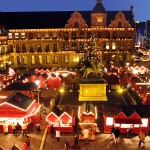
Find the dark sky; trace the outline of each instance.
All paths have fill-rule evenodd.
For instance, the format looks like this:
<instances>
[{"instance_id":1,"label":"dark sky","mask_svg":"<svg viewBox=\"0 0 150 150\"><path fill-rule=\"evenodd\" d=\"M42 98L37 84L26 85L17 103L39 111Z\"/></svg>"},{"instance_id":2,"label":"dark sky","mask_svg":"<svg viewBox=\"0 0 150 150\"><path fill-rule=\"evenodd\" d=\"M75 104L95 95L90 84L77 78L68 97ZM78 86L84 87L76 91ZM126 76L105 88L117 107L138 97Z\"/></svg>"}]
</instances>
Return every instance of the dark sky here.
<instances>
[{"instance_id":1,"label":"dark sky","mask_svg":"<svg viewBox=\"0 0 150 150\"><path fill-rule=\"evenodd\" d=\"M75 11L82 10L92 10L96 3L96 0L1 0L0 5L0 11L6 12L23 11L58 11L77 10ZM131 5L135 6L134 7L134 12L135 20L143 21L150 20L150 0L103 0L103 4L106 10L129 10Z\"/></svg>"}]
</instances>

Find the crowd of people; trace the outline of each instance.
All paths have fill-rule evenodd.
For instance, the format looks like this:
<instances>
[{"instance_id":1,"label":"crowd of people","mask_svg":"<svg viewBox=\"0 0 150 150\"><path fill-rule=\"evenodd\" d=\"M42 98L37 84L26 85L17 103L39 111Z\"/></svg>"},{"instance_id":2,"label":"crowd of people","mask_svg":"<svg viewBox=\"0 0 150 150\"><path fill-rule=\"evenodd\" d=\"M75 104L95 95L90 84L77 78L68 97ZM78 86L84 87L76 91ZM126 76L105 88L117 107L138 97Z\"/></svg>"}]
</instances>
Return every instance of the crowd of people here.
<instances>
[{"instance_id":1,"label":"crowd of people","mask_svg":"<svg viewBox=\"0 0 150 150\"><path fill-rule=\"evenodd\" d=\"M11 127L12 131L13 135L17 136L21 134L22 134L23 138L24 136L24 141L25 141L23 145L23 150L29 150L30 144L30 139L28 135L27 136L27 132L29 133L34 132L34 130L35 128L38 134L41 130L40 128L40 124L36 124L35 126L32 120L28 123L25 123L24 121L21 123L17 122L9 123L5 121L3 123L3 130L5 135L6 133L6 135L10 132L11 132L10 130L9 132L9 127Z\"/></svg>"},{"instance_id":2,"label":"crowd of people","mask_svg":"<svg viewBox=\"0 0 150 150\"><path fill-rule=\"evenodd\" d=\"M84 136L85 144L89 143L89 132L90 132L86 127L82 132L82 129L79 131L77 133L74 137L74 143L71 147L70 144L66 141L65 140L64 146L64 150L79 150L82 148L79 145L79 134L82 134L83 138ZM113 141L117 144L119 143L120 131L120 129L119 128L115 128L113 125L111 128L111 133L110 138L114 140ZM52 138L56 137L57 141L60 142L60 138L61 134L59 129L57 127L55 131L53 125L51 125L50 130L51 130L50 134L51 132L51 136ZM144 145L145 141L144 143L145 138L145 134L142 130L139 134L139 142L138 146L141 147L142 142ZM130 127L127 131L127 133L126 137L129 138L130 138L131 134L132 134L131 129Z\"/></svg>"},{"instance_id":3,"label":"crowd of people","mask_svg":"<svg viewBox=\"0 0 150 150\"><path fill-rule=\"evenodd\" d=\"M35 126L33 122L34 121L30 121L29 123L22 122L22 123L17 122L15 123L16 122L10 123L4 121L2 125L3 125L3 130L5 135L6 133L6 135L10 132L12 131L9 129L13 129L12 130L13 135L20 135L22 133L23 136L26 136L27 132L26 134L27 130L29 134L30 133L34 131L35 128L37 132L40 132L41 131L40 126L40 125L38 122Z\"/></svg>"},{"instance_id":4,"label":"crowd of people","mask_svg":"<svg viewBox=\"0 0 150 150\"><path fill-rule=\"evenodd\" d=\"M116 142L114 143L118 143L119 141L120 132L119 128L115 128L113 125L111 128L111 133L110 137ZM141 130L139 134L139 142L138 147L141 147L142 142L144 145L145 143L144 139L145 141L145 136L146 136L143 130ZM127 129L127 133L126 137L129 138L131 137L132 133L131 128L129 128Z\"/></svg>"},{"instance_id":5,"label":"crowd of people","mask_svg":"<svg viewBox=\"0 0 150 150\"><path fill-rule=\"evenodd\" d=\"M18 121L16 125L13 121L12 125L11 123L13 135L18 135L22 133L22 136L25 137L24 148L24 150L28 149L29 146L30 148L30 140L28 135L27 135L27 131L29 131L28 133L33 132L35 128L33 122L27 123L23 122L20 125ZM90 137L89 139L90 131L86 127L83 129L80 127L79 126L77 132L74 137L74 141L73 145L69 145L71 144L67 141L65 141L64 146L64 150L80 150L81 148L79 144L79 137L81 134L84 138L85 144L88 144L90 139ZM113 126L112 125L111 130L110 139L114 139L112 140L117 144L119 143L120 131L120 129ZM56 138L57 142L60 142L61 133L59 129L60 128L54 128L53 123L50 127L50 130L51 138ZM139 134L139 140L138 147L141 147L141 144L145 144L145 136L146 136L143 130L141 130ZM130 127L127 131L126 138L130 138L132 134L132 131ZM4 134L7 134L8 132L8 127L6 123L4 123L3 126L4 130ZM37 132L40 132L40 127L38 124L36 127ZM27 129L28 126L28 130Z\"/></svg>"}]
</instances>

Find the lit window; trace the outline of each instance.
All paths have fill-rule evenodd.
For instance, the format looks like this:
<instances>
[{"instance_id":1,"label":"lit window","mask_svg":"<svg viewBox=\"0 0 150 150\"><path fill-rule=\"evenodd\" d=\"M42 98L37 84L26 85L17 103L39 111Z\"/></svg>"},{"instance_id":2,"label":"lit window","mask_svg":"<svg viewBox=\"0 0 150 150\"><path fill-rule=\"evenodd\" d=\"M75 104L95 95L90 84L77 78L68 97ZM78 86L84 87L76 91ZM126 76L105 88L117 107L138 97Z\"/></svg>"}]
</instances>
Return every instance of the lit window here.
<instances>
[{"instance_id":1,"label":"lit window","mask_svg":"<svg viewBox=\"0 0 150 150\"><path fill-rule=\"evenodd\" d=\"M46 57L46 63L49 64L50 64L50 56L48 54Z\"/></svg>"},{"instance_id":2,"label":"lit window","mask_svg":"<svg viewBox=\"0 0 150 150\"><path fill-rule=\"evenodd\" d=\"M27 63L27 56L23 56L23 62L25 66Z\"/></svg>"},{"instance_id":3,"label":"lit window","mask_svg":"<svg viewBox=\"0 0 150 150\"><path fill-rule=\"evenodd\" d=\"M21 65L21 57L19 56L17 56L17 65Z\"/></svg>"},{"instance_id":4,"label":"lit window","mask_svg":"<svg viewBox=\"0 0 150 150\"><path fill-rule=\"evenodd\" d=\"M115 127L120 127L120 124L115 123Z\"/></svg>"},{"instance_id":5,"label":"lit window","mask_svg":"<svg viewBox=\"0 0 150 150\"><path fill-rule=\"evenodd\" d=\"M25 39L25 33L21 33L21 38L24 39Z\"/></svg>"},{"instance_id":6,"label":"lit window","mask_svg":"<svg viewBox=\"0 0 150 150\"><path fill-rule=\"evenodd\" d=\"M10 60L12 65L14 65L14 56L10 56Z\"/></svg>"},{"instance_id":7,"label":"lit window","mask_svg":"<svg viewBox=\"0 0 150 150\"><path fill-rule=\"evenodd\" d=\"M106 117L106 125L113 125L113 117Z\"/></svg>"},{"instance_id":8,"label":"lit window","mask_svg":"<svg viewBox=\"0 0 150 150\"><path fill-rule=\"evenodd\" d=\"M44 63L42 61L42 57L43 56L39 55L39 64L40 64Z\"/></svg>"},{"instance_id":9,"label":"lit window","mask_svg":"<svg viewBox=\"0 0 150 150\"><path fill-rule=\"evenodd\" d=\"M112 50L115 50L116 48L116 43L114 41L112 44Z\"/></svg>"},{"instance_id":10,"label":"lit window","mask_svg":"<svg viewBox=\"0 0 150 150\"><path fill-rule=\"evenodd\" d=\"M53 32L53 39L57 39L57 33L55 32Z\"/></svg>"},{"instance_id":11,"label":"lit window","mask_svg":"<svg viewBox=\"0 0 150 150\"><path fill-rule=\"evenodd\" d=\"M49 33L45 33L45 38L48 39L49 37Z\"/></svg>"},{"instance_id":12,"label":"lit window","mask_svg":"<svg viewBox=\"0 0 150 150\"><path fill-rule=\"evenodd\" d=\"M109 43L106 43L106 49L109 50Z\"/></svg>"},{"instance_id":13,"label":"lit window","mask_svg":"<svg viewBox=\"0 0 150 150\"><path fill-rule=\"evenodd\" d=\"M65 55L65 63L69 63L69 56L67 55Z\"/></svg>"},{"instance_id":14,"label":"lit window","mask_svg":"<svg viewBox=\"0 0 150 150\"><path fill-rule=\"evenodd\" d=\"M18 39L19 37L19 33L15 33L15 39Z\"/></svg>"},{"instance_id":15,"label":"lit window","mask_svg":"<svg viewBox=\"0 0 150 150\"><path fill-rule=\"evenodd\" d=\"M146 119L142 119L142 122L141 127L147 127L148 125L148 119L144 118Z\"/></svg>"},{"instance_id":16,"label":"lit window","mask_svg":"<svg viewBox=\"0 0 150 150\"><path fill-rule=\"evenodd\" d=\"M35 56L32 55L31 58L31 64L34 65L35 63Z\"/></svg>"},{"instance_id":17,"label":"lit window","mask_svg":"<svg viewBox=\"0 0 150 150\"><path fill-rule=\"evenodd\" d=\"M37 39L40 39L41 37L41 33L37 33Z\"/></svg>"},{"instance_id":18,"label":"lit window","mask_svg":"<svg viewBox=\"0 0 150 150\"><path fill-rule=\"evenodd\" d=\"M138 124L134 124L134 127L137 128L141 125Z\"/></svg>"},{"instance_id":19,"label":"lit window","mask_svg":"<svg viewBox=\"0 0 150 150\"><path fill-rule=\"evenodd\" d=\"M79 62L79 57L77 56L73 56L73 62L76 62L74 63Z\"/></svg>"},{"instance_id":20,"label":"lit window","mask_svg":"<svg viewBox=\"0 0 150 150\"><path fill-rule=\"evenodd\" d=\"M58 57L56 56L54 56L54 64L58 64Z\"/></svg>"},{"instance_id":21,"label":"lit window","mask_svg":"<svg viewBox=\"0 0 150 150\"><path fill-rule=\"evenodd\" d=\"M12 33L8 33L8 38L11 39L12 39Z\"/></svg>"},{"instance_id":22,"label":"lit window","mask_svg":"<svg viewBox=\"0 0 150 150\"><path fill-rule=\"evenodd\" d=\"M133 125L131 124L121 124L121 128L132 128Z\"/></svg>"}]
</instances>

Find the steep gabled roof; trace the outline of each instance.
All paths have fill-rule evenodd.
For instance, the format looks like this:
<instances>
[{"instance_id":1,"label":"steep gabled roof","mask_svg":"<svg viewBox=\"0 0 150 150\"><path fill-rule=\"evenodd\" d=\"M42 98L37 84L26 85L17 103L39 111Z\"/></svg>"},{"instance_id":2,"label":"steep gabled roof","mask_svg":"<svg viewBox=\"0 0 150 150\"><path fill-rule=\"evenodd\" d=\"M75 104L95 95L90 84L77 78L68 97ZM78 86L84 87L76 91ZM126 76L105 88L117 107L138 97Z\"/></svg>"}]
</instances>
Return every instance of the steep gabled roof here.
<instances>
[{"instance_id":1,"label":"steep gabled roof","mask_svg":"<svg viewBox=\"0 0 150 150\"><path fill-rule=\"evenodd\" d=\"M7 101L7 103L8 103L15 106L25 110L30 106L33 101L33 99L19 92L16 93L10 97Z\"/></svg>"},{"instance_id":2,"label":"steep gabled roof","mask_svg":"<svg viewBox=\"0 0 150 150\"><path fill-rule=\"evenodd\" d=\"M65 28L65 26L73 13L75 12L73 11L50 11L44 12L44 11L42 12L0 12L0 24L5 25L6 25L8 29L35 29L52 28ZM86 22L89 28L91 25L91 13L94 11L78 11ZM111 22L111 21L115 19L116 14L120 11L106 11L107 15L107 27ZM125 15L127 22L128 20L132 27L134 27L134 23L133 16L131 11L121 11L124 15Z\"/></svg>"},{"instance_id":3,"label":"steep gabled roof","mask_svg":"<svg viewBox=\"0 0 150 150\"><path fill-rule=\"evenodd\" d=\"M64 106L62 110L61 111L61 116L65 111L68 115L73 116L73 109L69 106Z\"/></svg>"}]
</instances>

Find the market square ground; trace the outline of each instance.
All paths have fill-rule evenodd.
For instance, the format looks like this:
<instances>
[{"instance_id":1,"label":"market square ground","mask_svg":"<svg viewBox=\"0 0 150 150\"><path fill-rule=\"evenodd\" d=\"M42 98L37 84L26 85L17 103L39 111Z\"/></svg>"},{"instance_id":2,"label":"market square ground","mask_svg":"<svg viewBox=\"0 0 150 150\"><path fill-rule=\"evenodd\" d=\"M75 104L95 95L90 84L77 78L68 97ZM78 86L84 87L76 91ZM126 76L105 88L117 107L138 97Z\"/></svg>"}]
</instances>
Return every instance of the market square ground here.
<instances>
[{"instance_id":1,"label":"market square ground","mask_svg":"<svg viewBox=\"0 0 150 150\"><path fill-rule=\"evenodd\" d=\"M133 134L130 139L125 137L127 135L121 135L120 139L119 144L115 144L111 138L110 140L110 134L99 133L96 135L96 139L95 141L91 141L87 144L86 145L84 141L79 141L79 145L81 146L83 150L134 150L139 149L150 150L150 137L148 136L146 136L145 143L145 145L140 148L138 148L138 144L139 140L138 135L134 136ZM64 142L67 141L68 141L70 145L73 145L74 135L75 134L69 133L65 133L61 134L60 142L58 143L56 139L51 137L49 133L47 133L47 134L44 147L43 150L63 150L64 148ZM15 145L16 145L22 150L23 146L24 139L22 136L22 135L17 136L17 137L11 134L5 135L2 132L0 135L0 146L4 148L6 150L11 150L12 146ZM42 129L41 133L37 133L29 134L30 142L31 140L30 150L39 150L40 148L41 140L43 136L43 131Z\"/></svg>"}]
</instances>

